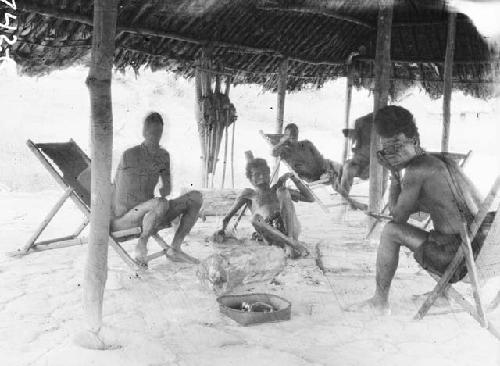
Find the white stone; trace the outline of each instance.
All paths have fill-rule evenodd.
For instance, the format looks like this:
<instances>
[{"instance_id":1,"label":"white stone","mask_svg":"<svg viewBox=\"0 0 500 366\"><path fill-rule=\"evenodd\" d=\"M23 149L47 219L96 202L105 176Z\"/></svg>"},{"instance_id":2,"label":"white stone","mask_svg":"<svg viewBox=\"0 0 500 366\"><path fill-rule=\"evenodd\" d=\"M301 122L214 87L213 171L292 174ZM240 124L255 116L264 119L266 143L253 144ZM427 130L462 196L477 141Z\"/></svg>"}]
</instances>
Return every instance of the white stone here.
<instances>
[{"instance_id":1,"label":"white stone","mask_svg":"<svg viewBox=\"0 0 500 366\"><path fill-rule=\"evenodd\" d=\"M250 240L230 240L229 244L215 245L215 249L216 253L210 256L201 262L198 268L197 275L201 282L218 294L226 293L234 291L240 287L252 283L269 282L282 272L286 264L285 253L281 248L260 243Z\"/></svg>"}]
</instances>

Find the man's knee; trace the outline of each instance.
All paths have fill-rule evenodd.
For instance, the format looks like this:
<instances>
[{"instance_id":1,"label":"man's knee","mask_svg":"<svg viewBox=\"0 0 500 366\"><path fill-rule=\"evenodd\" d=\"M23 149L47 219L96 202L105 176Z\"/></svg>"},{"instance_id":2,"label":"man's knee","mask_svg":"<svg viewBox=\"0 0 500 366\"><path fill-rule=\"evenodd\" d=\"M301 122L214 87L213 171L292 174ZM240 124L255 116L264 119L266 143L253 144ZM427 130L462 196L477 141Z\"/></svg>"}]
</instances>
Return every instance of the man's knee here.
<instances>
[{"instance_id":1,"label":"man's knee","mask_svg":"<svg viewBox=\"0 0 500 366\"><path fill-rule=\"evenodd\" d=\"M386 223L382 231L381 236L381 241L389 239L391 240L398 237L402 230L401 225L397 223L391 221L391 222Z\"/></svg>"},{"instance_id":2,"label":"man's knee","mask_svg":"<svg viewBox=\"0 0 500 366\"><path fill-rule=\"evenodd\" d=\"M203 196L201 192L193 190L194 191L191 191L186 194L189 202L194 206L200 209L203 203Z\"/></svg>"}]
</instances>

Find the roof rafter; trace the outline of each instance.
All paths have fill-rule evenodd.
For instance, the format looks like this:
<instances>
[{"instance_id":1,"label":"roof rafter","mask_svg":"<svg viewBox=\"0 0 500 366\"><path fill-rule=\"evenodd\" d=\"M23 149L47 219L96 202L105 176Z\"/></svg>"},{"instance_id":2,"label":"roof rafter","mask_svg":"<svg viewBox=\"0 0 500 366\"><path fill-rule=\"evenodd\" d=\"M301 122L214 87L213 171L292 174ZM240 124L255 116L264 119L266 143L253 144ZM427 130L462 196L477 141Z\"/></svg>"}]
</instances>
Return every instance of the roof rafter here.
<instances>
[{"instance_id":1,"label":"roof rafter","mask_svg":"<svg viewBox=\"0 0 500 366\"><path fill-rule=\"evenodd\" d=\"M305 59L290 55L285 55L274 49L249 46L229 42L208 40L201 40L188 36L176 33L136 26L131 26L123 24L117 24L117 34L124 32L140 35L165 38L199 45L205 48L209 46L236 49L247 53L262 54L268 54L277 57L285 57L292 61L316 65L322 65L339 66L344 64L344 62L337 62L328 60L316 61ZM46 8L32 4L19 4L18 10L31 13L36 13L43 16L52 17L70 21L78 22L93 27L92 17L57 8Z\"/></svg>"},{"instance_id":2,"label":"roof rafter","mask_svg":"<svg viewBox=\"0 0 500 366\"><path fill-rule=\"evenodd\" d=\"M326 9L295 7L268 6L267 6L257 6L256 8L260 10L270 11L291 12L303 14L320 15L336 19L341 20L355 24L365 27L371 30L376 30L376 25L368 23L356 18L336 13L334 11Z\"/></svg>"}]
</instances>

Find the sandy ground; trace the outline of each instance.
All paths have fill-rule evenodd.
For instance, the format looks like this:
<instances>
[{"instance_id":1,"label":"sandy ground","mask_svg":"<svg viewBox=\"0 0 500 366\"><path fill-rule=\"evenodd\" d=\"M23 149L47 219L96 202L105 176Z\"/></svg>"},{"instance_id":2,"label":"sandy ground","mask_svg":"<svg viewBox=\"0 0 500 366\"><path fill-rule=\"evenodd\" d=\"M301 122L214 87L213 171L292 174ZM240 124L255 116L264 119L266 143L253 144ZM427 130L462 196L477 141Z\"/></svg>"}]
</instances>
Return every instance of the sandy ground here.
<instances>
[{"instance_id":1,"label":"sandy ground","mask_svg":"<svg viewBox=\"0 0 500 366\"><path fill-rule=\"evenodd\" d=\"M292 302L292 319L286 322L243 327L219 313L215 295L200 284L193 266L168 262L163 258L157 259L142 278L135 278L111 249L109 259L109 276L105 295L103 336L117 349L105 351L86 350L74 345L73 338L82 328L81 286L87 247L75 247L35 253L19 259L2 256L0 260L0 357L2 365L155 365L479 365L497 365L498 343L492 336L455 305L445 303L432 309L431 314L422 321L411 320L420 303L412 296L432 289L433 281L417 267L407 253L401 252L400 269L394 282L392 296L392 316L375 316L345 312L345 306L370 296L373 290L377 231L371 242L363 239L365 231L364 216L351 211L339 220L340 209L330 217L323 215L315 204L300 204L297 210L303 225L302 238L314 254L312 258L289 262L284 272L271 284L259 284L245 290L256 292L265 292L283 296ZM38 194L0 193L0 200L9 210L0 212L0 242L5 253L24 244L61 192L50 191ZM203 259L211 253L213 248L203 239L219 225L220 218L211 217L204 223L198 223L184 246L188 253ZM45 237L64 235L78 225L82 215L71 204L67 205L48 229ZM243 218L238 233L243 236L250 233L249 222ZM500 325L500 317L493 313L489 318ZM162 235L170 240L172 234L166 230ZM324 272L318 268L318 257ZM467 293L466 285L459 288ZM133 242L125 246L132 249Z\"/></svg>"}]
</instances>

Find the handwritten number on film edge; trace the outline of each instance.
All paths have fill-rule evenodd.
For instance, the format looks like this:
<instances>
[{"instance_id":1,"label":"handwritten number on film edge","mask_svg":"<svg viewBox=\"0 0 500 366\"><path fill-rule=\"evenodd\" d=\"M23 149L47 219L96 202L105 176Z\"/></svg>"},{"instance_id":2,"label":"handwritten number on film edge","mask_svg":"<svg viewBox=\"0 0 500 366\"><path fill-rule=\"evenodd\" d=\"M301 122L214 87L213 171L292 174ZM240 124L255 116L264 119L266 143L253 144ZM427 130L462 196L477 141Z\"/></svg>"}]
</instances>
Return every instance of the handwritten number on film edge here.
<instances>
[{"instance_id":1,"label":"handwritten number on film edge","mask_svg":"<svg viewBox=\"0 0 500 366\"><path fill-rule=\"evenodd\" d=\"M16 26L10 25L10 19L16 20L17 18L16 16L10 13L6 12L4 15L5 23L0 23L0 28L11 30L15 30ZM13 35L11 40L5 34L0 34L0 52L4 51L3 50L3 44L4 40L9 46L11 46L16 43L17 39L16 35ZM17 10L17 6L15 0L0 0L0 2L5 4L14 10ZM0 60L4 60L10 57L9 48L5 48L5 55L0 58Z\"/></svg>"}]
</instances>

